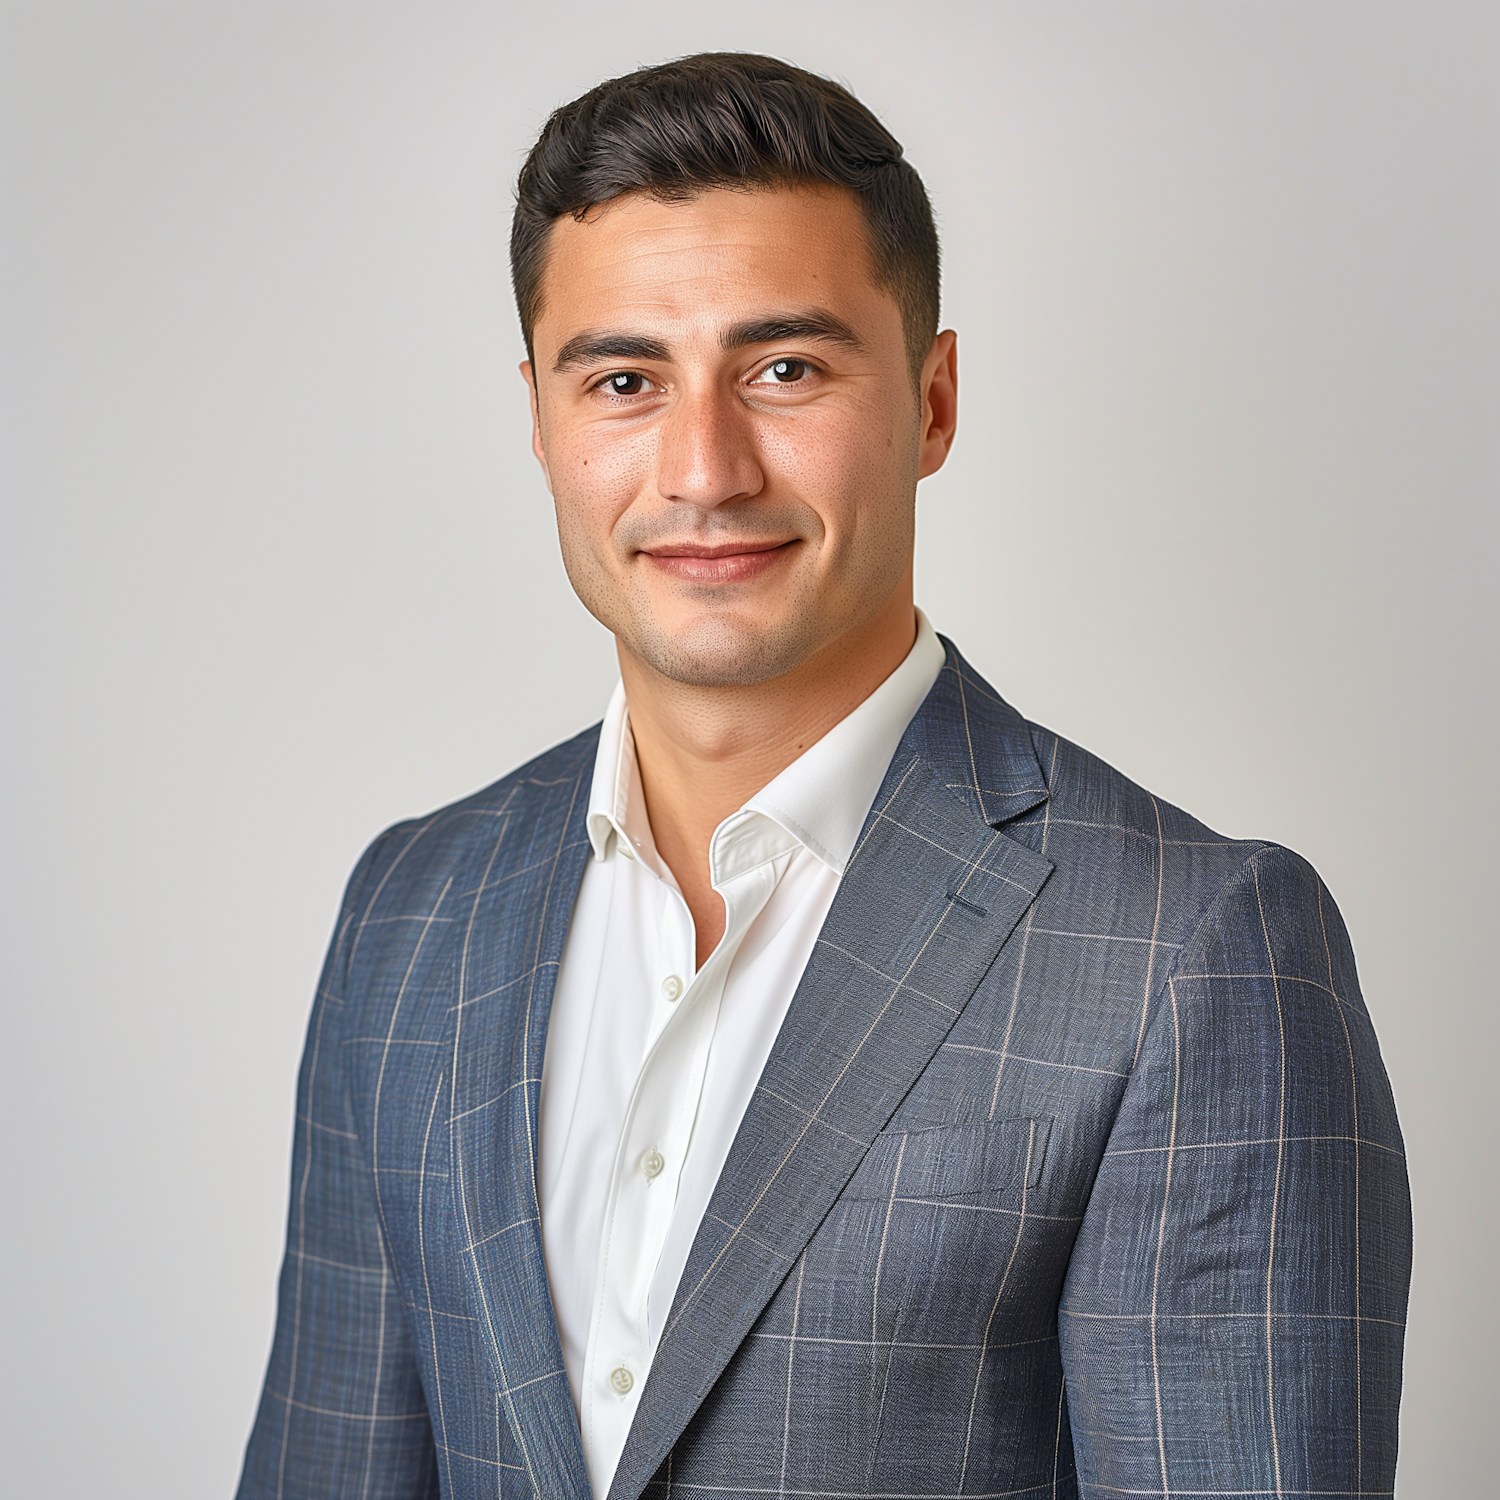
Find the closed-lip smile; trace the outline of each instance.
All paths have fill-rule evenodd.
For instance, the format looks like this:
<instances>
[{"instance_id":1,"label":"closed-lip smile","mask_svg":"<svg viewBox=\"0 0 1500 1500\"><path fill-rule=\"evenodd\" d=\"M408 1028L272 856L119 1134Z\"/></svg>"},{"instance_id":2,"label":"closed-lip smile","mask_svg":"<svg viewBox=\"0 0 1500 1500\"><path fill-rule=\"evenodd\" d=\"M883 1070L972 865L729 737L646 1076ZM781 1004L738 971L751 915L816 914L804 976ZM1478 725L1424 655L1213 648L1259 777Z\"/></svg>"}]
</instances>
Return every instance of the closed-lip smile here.
<instances>
[{"instance_id":1,"label":"closed-lip smile","mask_svg":"<svg viewBox=\"0 0 1500 1500\"><path fill-rule=\"evenodd\" d=\"M793 538L783 542L752 540L723 542L711 545L700 543L665 543L641 549L642 554L665 573L687 583L722 584L746 581L764 574L790 553L797 540Z\"/></svg>"}]
</instances>

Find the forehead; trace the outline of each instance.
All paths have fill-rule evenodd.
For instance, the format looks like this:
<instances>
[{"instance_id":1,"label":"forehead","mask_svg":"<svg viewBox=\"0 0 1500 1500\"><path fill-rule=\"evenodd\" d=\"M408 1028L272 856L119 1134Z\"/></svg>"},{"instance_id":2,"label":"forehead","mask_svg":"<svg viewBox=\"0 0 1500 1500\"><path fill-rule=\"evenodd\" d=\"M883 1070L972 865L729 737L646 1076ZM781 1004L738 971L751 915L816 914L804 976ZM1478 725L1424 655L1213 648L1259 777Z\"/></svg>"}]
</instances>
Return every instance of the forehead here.
<instances>
[{"instance_id":1,"label":"forehead","mask_svg":"<svg viewBox=\"0 0 1500 1500\"><path fill-rule=\"evenodd\" d=\"M894 301L876 282L862 210L853 193L835 187L799 186L749 191L711 190L682 201L663 202L644 194L628 194L590 211L585 220L559 219L550 231L535 338L541 345L557 346L582 327L626 324L658 332L716 326L775 307L821 306L852 322L900 320Z\"/></svg>"}]
</instances>

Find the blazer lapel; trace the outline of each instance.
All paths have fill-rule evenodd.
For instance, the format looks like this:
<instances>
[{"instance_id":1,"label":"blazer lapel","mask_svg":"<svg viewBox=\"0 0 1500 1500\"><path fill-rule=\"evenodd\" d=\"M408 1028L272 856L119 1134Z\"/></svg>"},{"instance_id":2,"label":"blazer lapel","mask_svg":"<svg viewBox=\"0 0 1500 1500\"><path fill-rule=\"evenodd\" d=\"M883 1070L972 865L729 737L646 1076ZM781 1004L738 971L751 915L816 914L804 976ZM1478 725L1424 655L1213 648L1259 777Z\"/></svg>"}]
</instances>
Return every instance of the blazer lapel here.
<instances>
[{"instance_id":1,"label":"blazer lapel","mask_svg":"<svg viewBox=\"0 0 1500 1500\"><path fill-rule=\"evenodd\" d=\"M847 1182L871 1143L938 1048L1052 869L1049 861L992 827L1046 799L1046 789L1024 722L946 644L949 661L898 750L725 1164L689 1257L608 1500L634 1500L650 1480Z\"/></svg>"},{"instance_id":2,"label":"blazer lapel","mask_svg":"<svg viewBox=\"0 0 1500 1500\"><path fill-rule=\"evenodd\" d=\"M536 1495L587 1500L591 1494L545 1269L536 1181L536 1151L541 1069L558 964L587 854L586 807L594 739L582 740L577 771L545 785L521 781L486 826L457 906L457 1002L453 1027L452 1183L462 1252L476 1313L499 1380L502 1406Z\"/></svg>"}]
</instances>

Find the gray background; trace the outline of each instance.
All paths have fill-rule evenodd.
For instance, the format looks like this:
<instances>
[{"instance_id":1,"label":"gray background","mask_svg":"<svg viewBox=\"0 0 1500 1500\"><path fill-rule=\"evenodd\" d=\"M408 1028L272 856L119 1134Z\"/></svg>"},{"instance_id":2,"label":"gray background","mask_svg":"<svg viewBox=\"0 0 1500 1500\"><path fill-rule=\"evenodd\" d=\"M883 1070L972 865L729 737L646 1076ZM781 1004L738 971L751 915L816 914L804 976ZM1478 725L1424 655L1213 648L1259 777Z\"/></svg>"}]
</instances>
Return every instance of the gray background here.
<instances>
[{"instance_id":1,"label":"gray background","mask_svg":"<svg viewBox=\"0 0 1500 1500\"><path fill-rule=\"evenodd\" d=\"M503 249L513 172L546 111L611 72L707 46L769 50L843 78L887 119L930 184L947 244L946 320L961 331L964 404L956 457L922 492L918 600L1015 704L1229 833L1282 839L1315 861L1344 907L1404 1117L1419 1221L1401 1491L1406 1500L1485 1493L1493 1476L1493 1135L1494 717L1499 11L1434 3L924 4L536 4L58 4L6 12L0 42L0 471L5 503L5 1089L6 1495L194 1500L230 1491L266 1356L284 1211L294 1072L309 995L343 877L363 842L387 822L460 796L598 716L614 677L608 641L568 592L528 434Z\"/></svg>"}]
</instances>

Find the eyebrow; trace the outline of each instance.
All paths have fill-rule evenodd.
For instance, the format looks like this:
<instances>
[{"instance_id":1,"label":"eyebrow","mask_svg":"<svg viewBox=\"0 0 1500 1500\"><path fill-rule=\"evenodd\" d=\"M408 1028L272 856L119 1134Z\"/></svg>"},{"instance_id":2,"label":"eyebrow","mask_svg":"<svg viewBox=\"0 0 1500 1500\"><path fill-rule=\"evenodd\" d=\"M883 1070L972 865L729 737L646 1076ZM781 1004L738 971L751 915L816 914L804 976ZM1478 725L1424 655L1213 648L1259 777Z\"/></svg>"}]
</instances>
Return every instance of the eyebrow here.
<instances>
[{"instance_id":1,"label":"eyebrow","mask_svg":"<svg viewBox=\"0 0 1500 1500\"><path fill-rule=\"evenodd\" d=\"M813 341L836 345L855 351L863 351L865 344L847 323L823 309L799 313L777 313L732 325L721 333L719 343L726 352L782 341ZM563 343L554 362L554 373L611 360L670 360L670 348L658 338L626 331L584 330Z\"/></svg>"},{"instance_id":2,"label":"eyebrow","mask_svg":"<svg viewBox=\"0 0 1500 1500\"><path fill-rule=\"evenodd\" d=\"M669 358L668 347L659 340L648 336L619 332L587 330L569 339L559 350L554 366L554 373L561 373L569 369L614 359L663 361Z\"/></svg>"},{"instance_id":3,"label":"eyebrow","mask_svg":"<svg viewBox=\"0 0 1500 1500\"><path fill-rule=\"evenodd\" d=\"M787 341L816 341L838 345L856 351L863 351L864 343L849 325L827 311L816 309L805 313L795 314L778 314L733 325L724 331L720 338L721 348L730 351L767 343Z\"/></svg>"}]
</instances>

